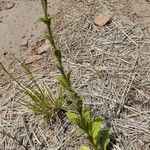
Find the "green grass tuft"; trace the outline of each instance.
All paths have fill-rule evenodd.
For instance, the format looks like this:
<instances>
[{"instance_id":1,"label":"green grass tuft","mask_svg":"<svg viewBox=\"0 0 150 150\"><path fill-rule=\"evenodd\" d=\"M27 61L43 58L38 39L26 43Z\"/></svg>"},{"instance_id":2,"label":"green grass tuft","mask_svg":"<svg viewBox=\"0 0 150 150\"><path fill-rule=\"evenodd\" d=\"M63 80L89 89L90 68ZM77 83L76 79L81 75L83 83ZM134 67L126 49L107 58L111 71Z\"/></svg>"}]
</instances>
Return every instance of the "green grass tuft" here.
<instances>
[{"instance_id":1,"label":"green grass tuft","mask_svg":"<svg viewBox=\"0 0 150 150\"><path fill-rule=\"evenodd\" d=\"M27 73L29 77L32 84L28 85L24 83L19 82L19 80L15 79L12 74L9 73L2 63L0 63L0 65L5 72L16 82L18 86L17 88L21 94L22 93L23 93L23 97L19 102L23 105L24 105L34 112L36 114L38 114L43 115L47 117L51 117L58 112L62 110L64 113L65 106L66 104L62 89L61 91L60 89L59 92L55 92L58 94L52 94L49 87L43 81L43 86L38 84L37 80L34 77L30 69L23 63L22 63L18 60L21 64L21 65Z\"/></svg>"}]
</instances>

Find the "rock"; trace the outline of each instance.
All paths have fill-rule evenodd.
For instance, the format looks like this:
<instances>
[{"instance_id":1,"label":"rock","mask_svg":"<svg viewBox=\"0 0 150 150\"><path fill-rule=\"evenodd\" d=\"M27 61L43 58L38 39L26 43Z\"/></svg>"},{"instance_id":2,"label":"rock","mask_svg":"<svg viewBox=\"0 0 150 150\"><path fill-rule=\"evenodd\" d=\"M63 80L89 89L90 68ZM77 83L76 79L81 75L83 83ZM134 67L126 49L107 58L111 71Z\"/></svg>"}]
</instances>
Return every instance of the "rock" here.
<instances>
[{"instance_id":1,"label":"rock","mask_svg":"<svg viewBox=\"0 0 150 150\"><path fill-rule=\"evenodd\" d=\"M14 7L14 3L7 3L5 8L8 9L10 9Z\"/></svg>"},{"instance_id":2,"label":"rock","mask_svg":"<svg viewBox=\"0 0 150 150\"><path fill-rule=\"evenodd\" d=\"M27 36L23 35L22 38L25 38Z\"/></svg>"},{"instance_id":3,"label":"rock","mask_svg":"<svg viewBox=\"0 0 150 150\"><path fill-rule=\"evenodd\" d=\"M0 93L0 98L2 98L2 93Z\"/></svg>"},{"instance_id":4,"label":"rock","mask_svg":"<svg viewBox=\"0 0 150 150\"><path fill-rule=\"evenodd\" d=\"M38 53L39 55L49 50L50 46L50 44L45 43L40 47L38 49Z\"/></svg>"},{"instance_id":5,"label":"rock","mask_svg":"<svg viewBox=\"0 0 150 150\"><path fill-rule=\"evenodd\" d=\"M2 22L3 16L1 16L0 19L0 24Z\"/></svg>"},{"instance_id":6,"label":"rock","mask_svg":"<svg viewBox=\"0 0 150 150\"><path fill-rule=\"evenodd\" d=\"M28 45L28 41L25 40L21 42L21 46L23 47Z\"/></svg>"},{"instance_id":7,"label":"rock","mask_svg":"<svg viewBox=\"0 0 150 150\"><path fill-rule=\"evenodd\" d=\"M9 53L6 51L4 51L3 54L5 56Z\"/></svg>"},{"instance_id":8,"label":"rock","mask_svg":"<svg viewBox=\"0 0 150 150\"><path fill-rule=\"evenodd\" d=\"M33 56L29 56L26 60L25 63L28 64L30 64L41 59L43 57L40 55L31 55Z\"/></svg>"},{"instance_id":9,"label":"rock","mask_svg":"<svg viewBox=\"0 0 150 150\"><path fill-rule=\"evenodd\" d=\"M111 23L112 19L113 16L111 15L98 15L100 16L96 16L94 19L94 21L95 25L99 26L103 26L107 24Z\"/></svg>"}]
</instances>

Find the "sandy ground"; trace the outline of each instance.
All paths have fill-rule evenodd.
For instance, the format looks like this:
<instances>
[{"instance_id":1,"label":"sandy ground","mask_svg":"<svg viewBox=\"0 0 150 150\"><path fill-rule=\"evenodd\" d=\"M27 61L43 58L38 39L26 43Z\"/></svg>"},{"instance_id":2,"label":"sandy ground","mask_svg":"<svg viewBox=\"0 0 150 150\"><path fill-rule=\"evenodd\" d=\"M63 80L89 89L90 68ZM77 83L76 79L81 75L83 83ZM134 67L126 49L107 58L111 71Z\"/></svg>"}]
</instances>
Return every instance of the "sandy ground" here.
<instances>
[{"instance_id":1,"label":"sandy ground","mask_svg":"<svg viewBox=\"0 0 150 150\"><path fill-rule=\"evenodd\" d=\"M32 1L26 0L28 1L21 0L15 1L17 0L11 1L7 0L3 1L1 0L0 2L0 6L1 10L0 13L0 17L1 21L0 26L1 31L0 34L1 39L0 44L0 49L1 49L0 53L1 55L4 53L14 52L19 54L18 52L21 47L21 44L24 44L24 42L29 42L38 37L42 30L42 28L39 23L36 23L38 17L40 16L41 12L41 8L38 2L39 1Z\"/></svg>"},{"instance_id":2,"label":"sandy ground","mask_svg":"<svg viewBox=\"0 0 150 150\"><path fill-rule=\"evenodd\" d=\"M43 26L37 21L39 17L42 13L40 2L37 0L4 0L6 1L0 0L0 38L1 36L0 45L0 55L12 52L13 53L20 54L20 50L22 45L27 45L27 43L31 43L37 39L43 32ZM53 14L54 13L58 11L57 10L58 5L56 0L55 2L56 5L53 6L53 4L51 5Z\"/></svg>"},{"instance_id":3,"label":"sandy ground","mask_svg":"<svg viewBox=\"0 0 150 150\"><path fill-rule=\"evenodd\" d=\"M74 69L73 77L74 86L77 87L78 91L87 95L87 100L85 104L90 105L95 110L97 115L102 115L106 116L110 119L112 114L115 112L116 104L123 102L124 106L119 118L115 118L110 121L114 132L118 134L116 147L114 149L119 150L119 148L123 150L148 150L150 146L149 144L150 130L149 126L150 120L149 108L150 90L149 86L150 81L149 70L150 43L149 39L150 35L150 2L147 0L108 0L104 1L92 0L76 0L78 1L67 0L63 1L59 0L51 1L49 7L50 13L57 14L55 22L53 27L55 32L58 43L63 50L65 64ZM43 33L45 29L41 23L37 22L37 18L42 15L42 11L39 0L0 0L0 60L16 78L20 78L26 81L23 71L16 62L13 56L23 59L37 74L37 79L43 79L54 86L55 82L52 78L58 73L53 65L54 61L48 51L47 43L43 39ZM31 139L35 145L39 150L43 149L47 150L64 149L76 150L82 142L82 138L78 135L74 134L74 128L66 133L62 132L63 125L58 123L54 125L50 128L44 120L39 116L35 116L30 113L26 116L29 121L27 125L32 134ZM24 123L21 117L29 111L24 108L20 109L21 106L17 104L14 95L15 91L9 79L1 69L0 71L0 86L1 112L1 125L5 131L7 131L18 139L23 138L26 145L31 149L33 145L29 145L27 133L24 130ZM114 16L112 24L100 29L95 27L89 18L100 13L106 13L113 12ZM24 149L7 137L2 136L1 144L2 150L14 149ZM94 73L93 64L97 68L101 67L100 74ZM133 75L136 71L141 75ZM75 142L69 142L70 140Z\"/></svg>"},{"instance_id":4,"label":"sandy ground","mask_svg":"<svg viewBox=\"0 0 150 150\"><path fill-rule=\"evenodd\" d=\"M41 14L42 13L40 3L36 0L12 0L14 1L6 0L0 0L0 38L1 36L0 45L0 56L7 53L12 52L19 55L21 54L21 46L24 45L30 44L38 38L42 33L44 28L43 27L38 21L37 23L37 19ZM106 0L110 2L110 6L112 4L114 8L124 13L124 15L128 15L131 19L132 20L139 24L143 30L145 30L148 35L150 32L150 5L148 1L146 0L132 0L128 1L124 0L120 1L114 0L110 0L112 1ZM59 6L59 2L55 0L54 4L51 4L52 9L50 10L55 14L57 11Z\"/></svg>"},{"instance_id":5,"label":"sandy ground","mask_svg":"<svg viewBox=\"0 0 150 150\"><path fill-rule=\"evenodd\" d=\"M116 0L112 0L112 1L110 0L110 3L112 3L112 4L116 9L121 10L122 13L130 18L133 22L137 24L145 31L146 31L146 34L150 34L150 1L148 0L119 0L121 1ZM148 35L147 35L148 37L150 36Z\"/></svg>"}]
</instances>

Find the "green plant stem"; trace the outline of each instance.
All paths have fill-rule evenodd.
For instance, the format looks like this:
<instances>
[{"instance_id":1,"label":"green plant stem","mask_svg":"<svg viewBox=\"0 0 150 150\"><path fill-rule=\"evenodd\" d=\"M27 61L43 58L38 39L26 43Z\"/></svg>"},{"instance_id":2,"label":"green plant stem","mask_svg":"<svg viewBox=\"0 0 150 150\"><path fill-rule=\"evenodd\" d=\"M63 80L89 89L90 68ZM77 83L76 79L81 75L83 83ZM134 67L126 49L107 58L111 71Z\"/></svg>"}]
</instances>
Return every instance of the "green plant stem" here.
<instances>
[{"instance_id":1,"label":"green plant stem","mask_svg":"<svg viewBox=\"0 0 150 150\"><path fill-rule=\"evenodd\" d=\"M81 121L83 117L83 105L82 107L83 103L83 102L80 96L72 89L71 84L72 83L68 83L67 76L64 69L62 61L61 55L56 55L56 53L55 52L58 51L61 53L61 51L57 47L55 43L51 28L51 20L49 20L48 16L49 16L47 12L47 1L45 0L41 0L42 2L43 9L46 21L45 22L47 26L48 34L50 38L48 38L48 39L53 47L54 51L54 53L56 58L58 62L58 68L61 74L64 78L68 85L69 87L70 85L68 92L69 90L72 99L77 101L77 111L79 114Z\"/></svg>"},{"instance_id":2,"label":"green plant stem","mask_svg":"<svg viewBox=\"0 0 150 150\"><path fill-rule=\"evenodd\" d=\"M99 144L97 143L95 144L93 136L91 135L91 131L88 130L87 126L90 126L90 122L86 123L88 124L85 123L84 112L85 109L83 107L83 100L74 90L71 85L70 76L68 78L68 74L65 70L63 66L64 66L62 61L61 52L55 43L55 42L51 28L51 19L52 19L48 13L47 8L47 0L41 0L42 2L43 9L44 13L44 18L40 19L46 24L47 28L47 35L46 37L50 42L53 48L54 54L57 60L58 65L57 67L59 70L63 79L63 84L60 82L65 89L69 92L71 98L75 104L75 110L78 114L80 122L81 120L82 127L81 127L87 135L88 136L88 140L92 143L91 144L95 150L99 150L101 149ZM92 118L89 119L93 120ZM65 85L64 83L65 81Z\"/></svg>"},{"instance_id":3,"label":"green plant stem","mask_svg":"<svg viewBox=\"0 0 150 150\"><path fill-rule=\"evenodd\" d=\"M46 21L45 22L47 26L48 34L50 38L48 38L48 39L53 47L55 56L58 62L58 68L61 74L65 80L68 86L69 86L68 90L69 89L68 91L70 92L71 96L72 99L77 101L77 110L82 120L82 100L78 94L72 89L71 85L72 84L68 82L66 73L65 72L63 65L61 56L61 52L57 46L56 46L52 32L51 27L51 20L49 20L48 16L49 16L47 12L47 1L45 0L43 1L41 0L42 2L43 9ZM58 54L55 52L59 51L60 55L56 55Z\"/></svg>"},{"instance_id":4,"label":"green plant stem","mask_svg":"<svg viewBox=\"0 0 150 150\"><path fill-rule=\"evenodd\" d=\"M45 22L47 26L48 34L50 38L48 38L48 39L53 47L55 56L58 62L58 68L61 74L64 78L66 82L68 82L67 80L67 76L64 69L61 56L61 52L57 46L56 46L52 32L51 27L51 20L49 20L48 16L49 16L47 12L47 4L46 0L43 1L41 0L42 2L42 3L44 10L43 9L45 16L46 22ZM77 93L73 90L70 83L67 83L69 87L70 90L69 91L73 97L73 99L79 99L79 97ZM57 55L56 52L59 51L60 55ZM44 5L43 3L44 1Z\"/></svg>"}]
</instances>

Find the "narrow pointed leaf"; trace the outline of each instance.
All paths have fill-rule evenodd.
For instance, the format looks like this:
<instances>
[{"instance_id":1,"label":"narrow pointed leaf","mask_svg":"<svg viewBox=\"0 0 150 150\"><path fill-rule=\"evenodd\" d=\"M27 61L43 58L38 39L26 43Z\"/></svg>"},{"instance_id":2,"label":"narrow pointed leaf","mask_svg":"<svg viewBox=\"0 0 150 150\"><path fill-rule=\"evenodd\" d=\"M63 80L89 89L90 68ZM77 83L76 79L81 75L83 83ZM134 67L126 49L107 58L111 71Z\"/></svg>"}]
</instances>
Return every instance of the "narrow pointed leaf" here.
<instances>
[{"instance_id":1,"label":"narrow pointed leaf","mask_svg":"<svg viewBox=\"0 0 150 150\"><path fill-rule=\"evenodd\" d=\"M91 150L86 146L82 146L81 145L80 150Z\"/></svg>"},{"instance_id":2,"label":"narrow pointed leaf","mask_svg":"<svg viewBox=\"0 0 150 150\"><path fill-rule=\"evenodd\" d=\"M92 124L92 135L95 145L98 141L98 137L102 126L102 120L98 118L99 119L95 119Z\"/></svg>"},{"instance_id":3,"label":"narrow pointed leaf","mask_svg":"<svg viewBox=\"0 0 150 150\"><path fill-rule=\"evenodd\" d=\"M47 22L46 18L45 17L41 17L38 19L41 23L42 22L46 24Z\"/></svg>"},{"instance_id":4,"label":"narrow pointed leaf","mask_svg":"<svg viewBox=\"0 0 150 150\"><path fill-rule=\"evenodd\" d=\"M62 76L58 76L60 77L57 77L57 79L60 83L65 89L68 89L68 87L65 80Z\"/></svg>"},{"instance_id":5,"label":"narrow pointed leaf","mask_svg":"<svg viewBox=\"0 0 150 150\"><path fill-rule=\"evenodd\" d=\"M101 140L102 150L107 150L107 145L109 144L110 140L110 131L108 130L104 131L101 133Z\"/></svg>"}]
</instances>

